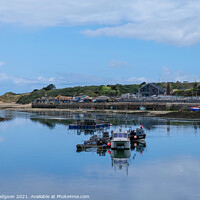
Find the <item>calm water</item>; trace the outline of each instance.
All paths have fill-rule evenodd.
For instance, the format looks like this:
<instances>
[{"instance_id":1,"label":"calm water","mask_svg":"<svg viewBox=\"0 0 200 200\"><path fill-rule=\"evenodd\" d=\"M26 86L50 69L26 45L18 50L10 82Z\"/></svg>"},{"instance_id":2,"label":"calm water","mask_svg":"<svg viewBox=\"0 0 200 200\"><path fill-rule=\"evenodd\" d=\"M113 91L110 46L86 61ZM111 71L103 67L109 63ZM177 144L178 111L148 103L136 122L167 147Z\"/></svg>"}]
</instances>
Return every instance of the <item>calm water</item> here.
<instances>
[{"instance_id":1,"label":"calm water","mask_svg":"<svg viewBox=\"0 0 200 200\"><path fill-rule=\"evenodd\" d=\"M12 195L21 194L25 195L42 194L56 195L60 194L73 195L90 195L90 199L98 200L105 199L110 199L159 200L164 199L169 200L200 199L200 122L172 120L168 120L156 118L147 118L130 115L121 115L89 114L81 114L50 112L32 113L4 111L0 111L0 116L8 120L0 122L0 195L5 194ZM73 130L68 130L68 124L73 123L74 120L86 118L91 119L105 119L111 121L113 125L109 130L116 129L123 126L123 129L136 128L142 123L147 133L146 144L135 144L135 147L129 152L111 152L97 153L94 148L89 152L76 152L76 145L90 138L93 132L81 132ZM127 163L117 163L115 158L120 156L127 158Z\"/></svg>"}]
</instances>

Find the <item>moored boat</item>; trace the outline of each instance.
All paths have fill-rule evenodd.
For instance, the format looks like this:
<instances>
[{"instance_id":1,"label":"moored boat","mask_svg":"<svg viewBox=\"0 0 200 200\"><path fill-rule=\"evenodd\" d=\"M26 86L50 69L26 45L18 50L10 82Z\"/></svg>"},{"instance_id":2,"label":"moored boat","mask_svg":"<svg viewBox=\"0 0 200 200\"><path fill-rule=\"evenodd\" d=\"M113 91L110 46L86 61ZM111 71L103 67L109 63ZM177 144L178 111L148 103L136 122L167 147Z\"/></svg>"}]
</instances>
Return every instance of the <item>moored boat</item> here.
<instances>
[{"instance_id":1,"label":"moored boat","mask_svg":"<svg viewBox=\"0 0 200 200\"><path fill-rule=\"evenodd\" d=\"M200 111L200 106L195 106L197 107L191 107L190 110L193 111Z\"/></svg>"},{"instance_id":2,"label":"moored boat","mask_svg":"<svg viewBox=\"0 0 200 200\"><path fill-rule=\"evenodd\" d=\"M144 130L142 126L140 127L142 128L137 128L136 131L134 130L131 131L129 135L130 140L131 142L134 141L144 140L146 137L145 131Z\"/></svg>"},{"instance_id":3,"label":"moored boat","mask_svg":"<svg viewBox=\"0 0 200 200\"><path fill-rule=\"evenodd\" d=\"M118 131L112 132L111 147L111 149L130 149L130 138L128 136L128 132L126 131L122 131L121 129Z\"/></svg>"}]
</instances>

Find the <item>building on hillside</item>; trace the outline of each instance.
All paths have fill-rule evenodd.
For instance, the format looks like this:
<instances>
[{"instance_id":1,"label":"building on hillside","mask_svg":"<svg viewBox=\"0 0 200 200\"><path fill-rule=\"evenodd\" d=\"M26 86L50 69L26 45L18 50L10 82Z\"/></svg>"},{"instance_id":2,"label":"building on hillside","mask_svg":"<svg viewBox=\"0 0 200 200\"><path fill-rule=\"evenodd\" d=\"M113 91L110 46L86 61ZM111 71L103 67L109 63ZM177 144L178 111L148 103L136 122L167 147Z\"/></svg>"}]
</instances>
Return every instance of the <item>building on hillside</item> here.
<instances>
[{"instance_id":1,"label":"building on hillside","mask_svg":"<svg viewBox=\"0 0 200 200\"><path fill-rule=\"evenodd\" d=\"M105 96L98 96L100 97L96 97L93 101L94 102L99 102L103 103L104 101L104 103L109 101L109 97Z\"/></svg>"},{"instance_id":2,"label":"building on hillside","mask_svg":"<svg viewBox=\"0 0 200 200\"><path fill-rule=\"evenodd\" d=\"M139 87L138 93L144 96L151 96L156 95L156 96L160 95L164 95L165 93L165 89L164 89L161 87L153 83L150 83L146 84L140 88Z\"/></svg>"}]
</instances>

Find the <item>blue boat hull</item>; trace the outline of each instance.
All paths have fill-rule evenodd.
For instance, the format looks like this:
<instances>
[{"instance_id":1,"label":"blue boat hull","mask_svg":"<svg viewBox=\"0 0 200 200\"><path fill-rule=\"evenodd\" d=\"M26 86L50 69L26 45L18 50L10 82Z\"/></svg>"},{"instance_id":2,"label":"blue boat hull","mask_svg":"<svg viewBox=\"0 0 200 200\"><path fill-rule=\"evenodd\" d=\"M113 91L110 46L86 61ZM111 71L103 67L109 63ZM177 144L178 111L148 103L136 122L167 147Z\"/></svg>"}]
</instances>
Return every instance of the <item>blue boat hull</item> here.
<instances>
[{"instance_id":1,"label":"blue boat hull","mask_svg":"<svg viewBox=\"0 0 200 200\"><path fill-rule=\"evenodd\" d=\"M190 108L191 111L200 111L200 108Z\"/></svg>"},{"instance_id":2,"label":"blue boat hull","mask_svg":"<svg viewBox=\"0 0 200 200\"><path fill-rule=\"evenodd\" d=\"M108 127L111 125L109 124L102 124L98 125L80 125L82 126L78 125L69 125L69 129L95 129Z\"/></svg>"}]
</instances>

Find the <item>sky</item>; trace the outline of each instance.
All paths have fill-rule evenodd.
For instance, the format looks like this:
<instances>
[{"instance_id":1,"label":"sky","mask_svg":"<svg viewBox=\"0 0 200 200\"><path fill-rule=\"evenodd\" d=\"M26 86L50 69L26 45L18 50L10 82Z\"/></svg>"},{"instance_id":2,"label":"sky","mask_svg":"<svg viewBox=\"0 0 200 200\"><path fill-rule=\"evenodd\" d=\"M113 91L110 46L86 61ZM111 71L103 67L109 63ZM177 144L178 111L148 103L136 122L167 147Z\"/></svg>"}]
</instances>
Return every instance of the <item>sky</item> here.
<instances>
[{"instance_id":1,"label":"sky","mask_svg":"<svg viewBox=\"0 0 200 200\"><path fill-rule=\"evenodd\" d=\"M199 24L200 18L200 0L114 0L13 0L0 0L0 95L6 92L17 92L15 93L27 92L44 87L51 83L56 85L57 88L62 88L76 86L110 84L139 84L143 82L182 81L200 81L199 68L200 58L199 54L200 50L200 28Z\"/></svg>"}]
</instances>

